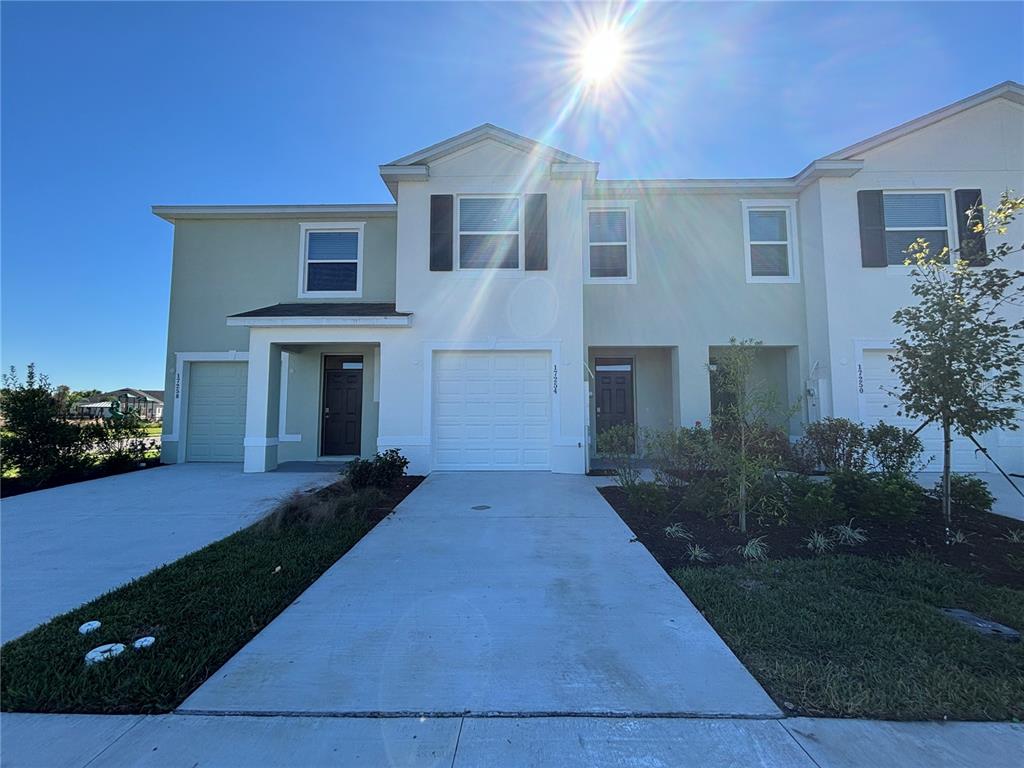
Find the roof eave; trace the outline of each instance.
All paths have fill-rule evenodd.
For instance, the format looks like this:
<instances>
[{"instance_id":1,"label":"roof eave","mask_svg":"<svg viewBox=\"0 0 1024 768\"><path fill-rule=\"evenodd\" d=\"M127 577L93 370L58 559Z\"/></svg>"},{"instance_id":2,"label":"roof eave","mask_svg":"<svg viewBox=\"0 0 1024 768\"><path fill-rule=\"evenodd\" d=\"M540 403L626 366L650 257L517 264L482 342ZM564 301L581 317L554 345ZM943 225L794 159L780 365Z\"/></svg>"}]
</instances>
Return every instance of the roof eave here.
<instances>
[{"instance_id":1,"label":"roof eave","mask_svg":"<svg viewBox=\"0 0 1024 768\"><path fill-rule=\"evenodd\" d=\"M287 218L304 217L319 218L330 216L393 217L397 211L397 206L393 203L378 204L323 204L301 205L155 205L150 208L153 214L173 224L179 219L230 219L253 218Z\"/></svg>"}]
</instances>

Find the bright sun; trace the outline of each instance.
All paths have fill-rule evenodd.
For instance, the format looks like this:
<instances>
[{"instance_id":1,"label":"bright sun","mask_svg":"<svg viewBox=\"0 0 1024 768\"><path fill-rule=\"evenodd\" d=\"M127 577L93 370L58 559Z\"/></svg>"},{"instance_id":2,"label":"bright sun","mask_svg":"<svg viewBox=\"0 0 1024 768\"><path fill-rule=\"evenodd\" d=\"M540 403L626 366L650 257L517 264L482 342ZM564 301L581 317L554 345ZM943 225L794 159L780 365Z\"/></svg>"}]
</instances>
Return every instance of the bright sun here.
<instances>
[{"instance_id":1,"label":"bright sun","mask_svg":"<svg viewBox=\"0 0 1024 768\"><path fill-rule=\"evenodd\" d=\"M595 33L586 43L580 55L580 73L583 80L590 84L599 85L607 81L616 74L622 62L623 54L623 47L621 35L615 30L607 29Z\"/></svg>"}]
</instances>

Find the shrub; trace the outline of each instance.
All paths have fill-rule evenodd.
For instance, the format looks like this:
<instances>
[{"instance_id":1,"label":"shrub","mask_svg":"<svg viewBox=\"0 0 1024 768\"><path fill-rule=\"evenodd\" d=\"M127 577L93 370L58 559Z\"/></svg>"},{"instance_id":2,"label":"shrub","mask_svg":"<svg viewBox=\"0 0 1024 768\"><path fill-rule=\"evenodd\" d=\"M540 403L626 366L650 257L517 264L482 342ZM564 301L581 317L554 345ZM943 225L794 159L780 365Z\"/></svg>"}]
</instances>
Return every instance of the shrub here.
<instances>
[{"instance_id":1,"label":"shrub","mask_svg":"<svg viewBox=\"0 0 1024 768\"><path fill-rule=\"evenodd\" d=\"M618 483L622 488L629 490L641 481L641 469L638 459L638 439L639 435L634 425L623 424L610 427L599 434L597 443L598 454L607 458L612 462L614 472Z\"/></svg>"},{"instance_id":2,"label":"shrub","mask_svg":"<svg viewBox=\"0 0 1024 768\"><path fill-rule=\"evenodd\" d=\"M687 557L692 562L708 562L712 560L713 556L708 550L701 546L696 544L687 544Z\"/></svg>"},{"instance_id":3,"label":"shrub","mask_svg":"<svg viewBox=\"0 0 1024 768\"><path fill-rule=\"evenodd\" d=\"M866 438L874 460L875 469L885 475L908 475L918 469L923 448L921 441L912 431L880 422L867 430Z\"/></svg>"},{"instance_id":4,"label":"shrub","mask_svg":"<svg viewBox=\"0 0 1024 768\"><path fill-rule=\"evenodd\" d=\"M632 506L646 513L658 515L665 513L668 501L668 494L666 488L658 483L639 481L624 488L627 499Z\"/></svg>"},{"instance_id":5,"label":"shrub","mask_svg":"<svg viewBox=\"0 0 1024 768\"><path fill-rule=\"evenodd\" d=\"M101 461L104 466L113 471L124 471L137 468L145 459L148 451L155 447L155 441L147 439L144 422L135 410L124 411L114 410L109 417L104 418L101 424L85 427L93 433L96 452L103 457Z\"/></svg>"},{"instance_id":6,"label":"shrub","mask_svg":"<svg viewBox=\"0 0 1024 768\"><path fill-rule=\"evenodd\" d=\"M389 449L381 453L377 453L373 459L368 460L359 458L355 459L346 467L345 475L352 489L359 490L370 487L388 490L400 478L405 475L409 460L403 456L398 449Z\"/></svg>"},{"instance_id":7,"label":"shrub","mask_svg":"<svg viewBox=\"0 0 1024 768\"><path fill-rule=\"evenodd\" d=\"M646 456L651 462L656 481L669 486L679 485L686 481L713 474L716 468L716 447L713 440L711 430L702 426L698 421L693 428L682 427L678 429L652 432L645 440Z\"/></svg>"},{"instance_id":8,"label":"shrub","mask_svg":"<svg viewBox=\"0 0 1024 768\"><path fill-rule=\"evenodd\" d=\"M94 434L93 428L70 422L70 404L67 387L53 388L45 376L36 374L34 364L29 364L25 382L20 381L13 366L3 377L3 388L0 392L0 413L3 419L3 439L0 445L0 458L4 471L15 469L26 483L37 486L56 479L75 479L95 463L95 456L90 451Z\"/></svg>"},{"instance_id":9,"label":"shrub","mask_svg":"<svg viewBox=\"0 0 1024 768\"><path fill-rule=\"evenodd\" d=\"M680 522L676 522L664 529L665 535L669 538L689 540L693 540L693 535Z\"/></svg>"},{"instance_id":10,"label":"shrub","mask_svg":"<svg viewBox=\"0 0 1024 768\"><path fill-rule=\"evenodd\" d=\"M950 476L950 492L952 505L963 513L990 513L995 500L984 480L975 476L964 475L955 473ZM936 484L931 494L936 498L942 500L942 484L940 479Z\"/></svg>"},{"instance_id":11,"label":"shrub","mask_svg":"<svg viewBox=\"0 0 1024 768\"><path fill-rule=\"evenodd\" d=\"M726 512L725 507L726 493L724 481L720 478L708 477L698 477L685 485L682 490L681 506L690 511L702 514L710 518L718 517Z\"/></svg>"},{"instance_id":12,"label":"shrub","mask_svg":"<svg viewBox=\"0 0 1024 768\"><path fill-rule=\"evenodd\" d=\"M863 472L837 472L831 478L836 498L849 516L897 520L908 520L921 512L925 499L923 489L911 478L900 475L874 475Z\"/></svg>"},{"instance_id":13,"label":"shrub","mask_svg":"<svg viewBox=\"0 0 1024 768\"><path fill-rule=\"evenodd\" d=\"M804 436L801 440L801 449L819 466L828 472L847 471L864 471L868 464L868 446L866 432L861 424L842 418L827 418L807 425Z\"/></svg>"},{"instance_id":14,"label":"shrub","mask_svg":"<svg viewBox=\"0 0 1024 768\"><path fill-rule=\"evenodd\" d=\"M845 517L845 510L836 498L833 483L827 479L815 481L803 476L787 476L783 481L790 518L800 525L815 529L834 524Z\"/></svg>"},{"instance_id":15,"label":"shrub","mask_svg":"<svg viewBox=\"0 0 1024 768\"><path fill-rule=\"evenodd\" d=\"M735 547L735 550L745 559L749 561L763 561L767 559L769 548L765 540L766 536L759 536L749 540L746 544Z\"/></svg>"},{"instance_id":16,"label":"shrub","mask_svg":"<svg viewBox=\"0 0 1024 768\"><path fill-rule=\"evenodd\" d=\"M824 554L830 551L834 548L834 542L828 535L814 529L807 538L803 539L805 547L816 554Z\"/></svg>"},{"instance_id":17,"label":"shrub","mask_svg":"<svg viewBox=\"0 0 1024 768\"><path fill-rule=\"evenodd\" d=\"M831 529L835 535L836 540L840 545L849 546L859 546L867 541L866 532L861 528L854 528L852 518L848 524L841 524L833 525Z\"/></svg>"}]
</instances>

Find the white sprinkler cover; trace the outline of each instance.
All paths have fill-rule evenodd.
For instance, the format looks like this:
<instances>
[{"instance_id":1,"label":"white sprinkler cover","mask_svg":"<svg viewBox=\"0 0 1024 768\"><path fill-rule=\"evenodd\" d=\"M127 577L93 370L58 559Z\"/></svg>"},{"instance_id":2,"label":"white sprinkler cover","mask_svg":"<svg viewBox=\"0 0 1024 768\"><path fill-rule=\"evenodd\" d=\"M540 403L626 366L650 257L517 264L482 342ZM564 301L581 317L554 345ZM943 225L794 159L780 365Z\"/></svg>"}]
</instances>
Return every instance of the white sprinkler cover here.
<instances>
[{"instance_id":1,"label":"white sprinkler cover","mask_svg":"<svg viewBox=\"0 0 1024 768\"><path fill-rule=\"evenodd\" d=\"M125 645L120 643L111 643L96 647L90 651L85 656L86 664L94 664L114 657L122 653L125 649Z\"/></svg>"},{"instance_id":2,"label":"white sprinkler cover","mask_svg":"<svg viewBox=\"0 0 1024 768\"><path fill-rule=\"evenodd\" d=\"M133 643L133 648L138 649L142 649L147 648L153 645L156 639L152 636L145 636L135 640Z\"/></svg>"},{"instance_id":3,"label":"white sprinkler cover","mask_svg":"<svg viewBox=\"0 0 1024 768\"><path fill-rule=\"evenodd\" d=\"M101 622L97 620L91 620L82 624L78 629L79 633L83 635L88 634L100 628Z\"/></svg>"}]
</instances>

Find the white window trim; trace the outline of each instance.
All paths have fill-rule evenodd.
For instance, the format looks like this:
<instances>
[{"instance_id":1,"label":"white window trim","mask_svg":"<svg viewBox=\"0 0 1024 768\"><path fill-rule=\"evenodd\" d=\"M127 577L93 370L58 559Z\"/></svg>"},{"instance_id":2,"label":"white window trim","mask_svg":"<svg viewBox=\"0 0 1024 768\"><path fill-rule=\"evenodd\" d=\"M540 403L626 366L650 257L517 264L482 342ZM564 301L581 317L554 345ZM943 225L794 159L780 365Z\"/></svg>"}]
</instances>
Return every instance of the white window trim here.
<instances>
[{"instance_id":1,"label":"white window trim","mask_svg":"<svg viewBox=\"0 0 1024 768\"><path fill-rule=\"evenodd\" d=\"M512 193L464 193L455 196L455 217L453 255L453 269L465 276L492 276L496 275L519 276L525 272L525 236L524 195ZM516 199L518 203L518 241L517 264L516 268L480 267L462 268L461 263L461 235L512 235L511 231L461 232L461 201L465 199Z\"/></svg>"},{"instance_id":2,"label":"white window trim","mask_svg":"<svg viewBox=\"0 0 1024 768\"><path fill-rule=\"evenodd\" d=\"M930 194L942 194L945 201L947 223L945 227L891 227L886 225L883 232L892 231L936 231L945 231L947 236L947 242L950 253L959 248L958 228L953 224L957 221L952 189L923 189L902 188L898 189L882 189L884 209L884 196L889 195ZM913 265L887 264L887 269L896 274L908 274L913 269ZM934 252L929 254L934 256Z\"/></svg>"},{"instance_id":3,"label":"white window trim","mask_svg":"<svg viewBox=\"0 0 1024 768\"><path fill-rule=\"evenodd\" d=\"M744 244L744 255L746 283L800 283L797 220L797 201L793 199L751 199L741 201ZM778 244L787 246L788 262L788 274L784 276L770 276L754 275L752 271L752 244ZM751 241L749 212L762 211L784 211L786 215L788 241Z\"/></svg>"},{"instance_id":4,"label":"white window trim","mask_svg":"<svg viewBox=\"0 0 1024 768\"><path fill-rule=\"evenodd\" d=\"M633 284L637 283L636 252L635 202L631 200L605 200L597 202L588 202L585 207L583 226L584 260L584 283L593 284ZM591 275L590 252L591 246L589 221L591 211L625 211L627 219L627 240L626 244L627 258L627 274L623 277L595 277ZM616 243L594 243L594 245L612 245Z\"/></svg>"},{"instance_id":5,"label":"white window trim","mask_svg":"<svg viewBox=\"0 0 1024 768\"><path fill-rule=\"evenodd\" d=\"M362 298L364 263L363 255L365 222L314 222L310 223L300 223L298 298ZM356 232L358 236L356 266L357 264L357 276L356 289L352 291L316 291L307 289L308 245L308 236L309 232Z\"/></svg>"}]
</instances>

